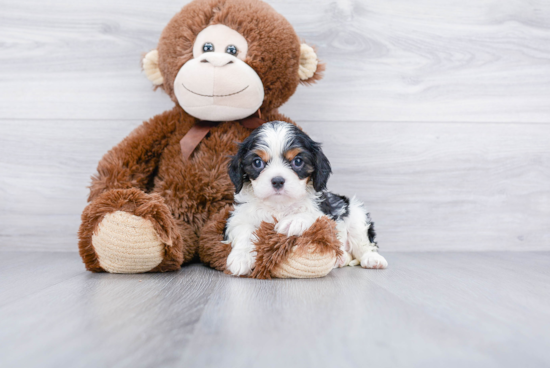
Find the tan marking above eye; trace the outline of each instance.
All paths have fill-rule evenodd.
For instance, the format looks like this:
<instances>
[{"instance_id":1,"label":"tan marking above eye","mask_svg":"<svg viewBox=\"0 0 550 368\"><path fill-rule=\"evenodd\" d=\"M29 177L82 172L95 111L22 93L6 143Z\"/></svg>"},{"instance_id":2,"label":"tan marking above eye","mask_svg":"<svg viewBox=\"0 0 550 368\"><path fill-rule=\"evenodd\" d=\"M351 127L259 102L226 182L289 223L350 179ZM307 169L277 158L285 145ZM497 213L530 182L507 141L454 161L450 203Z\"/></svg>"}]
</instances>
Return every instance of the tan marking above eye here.
<instances>
[{"instance_id":1,"label":"tan marking above eye","mask_svg":"<svg viewBox=\"0 0 550 368\"><path fill-rule=\"evenodd\" d=\"M269 161L271 157L270 156L266 151L260 150L255 150L254 153L256 153L264 162L268 162Z\"/></svg>"},{"instance_id":2,"label":"tan marking above eye","mask_svg":"<svg viewBox=\"0 0 550 368\"><path fill-rule=\"evenodd\" d=\"M303 151L299 148L294 148L285 152L284 156L288 161L292 161L295 157L297 155Z\"/></svg>"}]
</instances>

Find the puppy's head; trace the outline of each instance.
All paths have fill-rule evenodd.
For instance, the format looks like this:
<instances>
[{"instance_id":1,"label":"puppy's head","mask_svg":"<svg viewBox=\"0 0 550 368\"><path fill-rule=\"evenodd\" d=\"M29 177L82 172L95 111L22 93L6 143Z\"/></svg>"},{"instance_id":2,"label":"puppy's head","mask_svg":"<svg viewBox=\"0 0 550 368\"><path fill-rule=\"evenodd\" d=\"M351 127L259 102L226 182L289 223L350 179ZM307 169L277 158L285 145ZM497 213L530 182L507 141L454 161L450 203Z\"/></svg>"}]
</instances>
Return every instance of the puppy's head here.
<instances>
[{"instance_id":1,"label":"puppy's head","mask_svg":"<svg viewBox=\"0 0 550 368\"><path fill-rule=\"evenodd\" d=\"M245 185L251 185L255 196L261 199L276 202L291 200L299 200L307 194L309 186L317 192L325 189L331 170L330 163L322 151L319 143L314 142L311 138L295 126L286 122L274 121L263 125L257 129L241 144L238 152L232 159L229 165L229 175L235 187L235 192L239 193Z\"/></svg>"}]
</instances>

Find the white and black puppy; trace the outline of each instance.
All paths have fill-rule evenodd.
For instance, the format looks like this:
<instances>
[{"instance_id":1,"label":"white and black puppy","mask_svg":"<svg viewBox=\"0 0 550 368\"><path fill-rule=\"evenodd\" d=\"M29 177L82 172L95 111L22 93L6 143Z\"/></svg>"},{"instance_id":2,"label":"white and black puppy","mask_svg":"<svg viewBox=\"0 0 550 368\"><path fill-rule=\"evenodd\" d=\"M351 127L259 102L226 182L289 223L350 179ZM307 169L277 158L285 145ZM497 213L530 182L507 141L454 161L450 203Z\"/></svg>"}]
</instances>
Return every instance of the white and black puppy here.
<instances>
[{"instance_id":1,"label":"white and black puppy","mask_svg":"<svg viewBox=\"0 0 550 368\"><path fill-rule=\"evenodd\" d=\"M227 261L227 269L234 275L249 275L255 264L255 232L263 221L272 223L277 220L275 231L288 236L303 234L320 216L327 216L336 221L339 239L345 256L337 260L335 267L360 264L365 268L387 268L387 262L377 251L378 247L374 240L375 234L369 215L361 202L355 198L350 199L326 191L326 185L331 172L331 167L319 144L295 126L286 122L274 121L263 125L257 129L241 144L238 152L232 159L229 165L229 175L235 186L235 207L226 225L225 241L233 246Z\"/></svg>"}]
</instances>

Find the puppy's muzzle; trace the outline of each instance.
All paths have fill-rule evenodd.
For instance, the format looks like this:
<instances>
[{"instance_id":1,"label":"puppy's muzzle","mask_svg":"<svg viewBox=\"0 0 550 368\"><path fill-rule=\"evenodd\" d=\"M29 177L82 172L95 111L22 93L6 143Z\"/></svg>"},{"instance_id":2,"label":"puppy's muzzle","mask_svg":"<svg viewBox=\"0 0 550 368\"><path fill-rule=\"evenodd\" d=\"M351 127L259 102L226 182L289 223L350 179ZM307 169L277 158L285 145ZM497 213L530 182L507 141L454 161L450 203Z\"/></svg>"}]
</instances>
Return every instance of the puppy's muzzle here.
<instances>
[{"instance_id":1,"label":"puppy's muzzle","mask_svg":"<svg viewBox=\"0 0 550 368\"><path fill-rule=\"evenodd\" d=\"M284 186L285 180L283 177L275 177L271 179L271 182L274 189L279 190Z\"/></svg>"}]
</instances>

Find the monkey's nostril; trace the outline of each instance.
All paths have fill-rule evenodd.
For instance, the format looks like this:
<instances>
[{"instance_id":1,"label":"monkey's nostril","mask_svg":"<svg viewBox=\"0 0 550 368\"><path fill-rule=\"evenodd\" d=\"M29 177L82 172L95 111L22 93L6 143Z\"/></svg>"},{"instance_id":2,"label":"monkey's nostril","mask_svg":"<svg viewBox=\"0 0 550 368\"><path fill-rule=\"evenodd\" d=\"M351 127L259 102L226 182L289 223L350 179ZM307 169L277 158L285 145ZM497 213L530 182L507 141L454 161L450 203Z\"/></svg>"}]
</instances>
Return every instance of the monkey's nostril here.
<instances>
[{"instance_id":1,"label":"monkey's nostril","mask_svg":"<svg viewBox=\"0 0 550 368\"><path fill-rule=\"evenodd\" d=\"M285 182L285 179L282 177L275 177L271 179L272 185L276 190L278 190L282 188Z\"/></svg>"},{"instance_id":2,"label":"monkey's nostril","mask_svg":"<svg viewBox=\"0 0 550 368\"><path fill-rule=\"evenodd\" d=\"M204 59L200 61L202 62L200 63L208 63L208 60Z\"/></svg>"},{"instance_id":3,"label":"monkey's nostril","mask_svg":"<svg viewBox=\"0 0 550 368\"><path fill-rule=\"evenodd\" d=\"M232 64L234 62L231 60L226 64Z\"/></svg>"}]
</instances>

